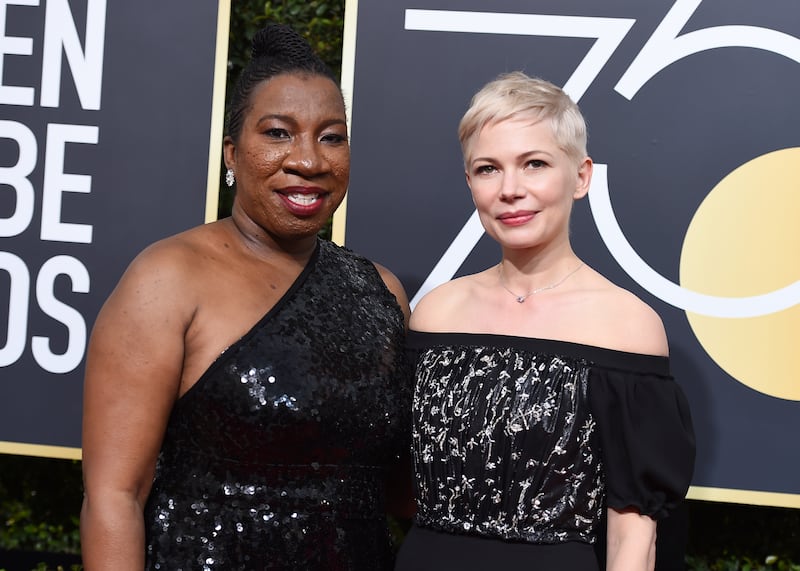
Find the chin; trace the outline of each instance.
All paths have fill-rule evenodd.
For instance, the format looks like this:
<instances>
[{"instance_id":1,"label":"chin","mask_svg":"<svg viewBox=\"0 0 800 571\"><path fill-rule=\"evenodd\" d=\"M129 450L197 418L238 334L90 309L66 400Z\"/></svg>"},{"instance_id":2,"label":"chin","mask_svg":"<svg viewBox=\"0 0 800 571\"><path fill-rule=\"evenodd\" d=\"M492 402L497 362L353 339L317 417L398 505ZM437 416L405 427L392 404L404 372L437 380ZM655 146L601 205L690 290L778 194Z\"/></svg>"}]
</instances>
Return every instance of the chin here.
<instances>
[{"instance_id":1,"label":"chin","mask_svg":"<svg viewBox=\"0 0 800 571\"><path fill-rule=\"evenodd\" d=\"M297 240L301 240L317 236L324 227L324 223L322 224L314 225L298 228L294 228L282 233L281 237L288 240L294 239Z\"/></svg>"}]
</instances>

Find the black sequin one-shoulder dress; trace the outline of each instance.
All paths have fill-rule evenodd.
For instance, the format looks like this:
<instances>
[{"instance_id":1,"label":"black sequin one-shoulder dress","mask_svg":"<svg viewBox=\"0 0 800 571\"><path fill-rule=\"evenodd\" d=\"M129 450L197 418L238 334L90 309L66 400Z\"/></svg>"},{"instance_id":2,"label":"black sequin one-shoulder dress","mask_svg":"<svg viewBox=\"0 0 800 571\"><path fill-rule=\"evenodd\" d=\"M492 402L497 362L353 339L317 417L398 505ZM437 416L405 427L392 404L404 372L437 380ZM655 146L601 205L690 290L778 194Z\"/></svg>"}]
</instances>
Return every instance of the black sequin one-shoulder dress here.
<instances>
[{"instance_id":1,"label":"black sequin one-shoulder dress","mask_svg":"<svg viewBox=\"0 0 800 571\"><path fill-rule=\"evenodd\" d=\"M385 508L385 478L410 446L411 373L405 365L403 313L370 261L326 241L320 241L311 261L280 301L245 335L220 356L189 391L177 401L169 421L145 514L147 570L378 570L391 569L393 561Z\"/></svg>"},{"instance_id":2,"label":"black sequin one-shoulder dress","mask_svg":"<svg viewBox=\"0 0 800 571\"><path fill-rule=\"evenodd\" d=\"M593 547L606 508L633 508L658 520L678 504L688 489L694 465L694 436L687 400L670 374L668 358L623 352L560 341L471 333L425 333L410 331L408 348L418 351L413 421L413 447L417 509L416 521L401 548L396 569L404 571L481 571L489 569L524 569L528 571L595 571L600 567Z\"/></svg>"}]
</instances>

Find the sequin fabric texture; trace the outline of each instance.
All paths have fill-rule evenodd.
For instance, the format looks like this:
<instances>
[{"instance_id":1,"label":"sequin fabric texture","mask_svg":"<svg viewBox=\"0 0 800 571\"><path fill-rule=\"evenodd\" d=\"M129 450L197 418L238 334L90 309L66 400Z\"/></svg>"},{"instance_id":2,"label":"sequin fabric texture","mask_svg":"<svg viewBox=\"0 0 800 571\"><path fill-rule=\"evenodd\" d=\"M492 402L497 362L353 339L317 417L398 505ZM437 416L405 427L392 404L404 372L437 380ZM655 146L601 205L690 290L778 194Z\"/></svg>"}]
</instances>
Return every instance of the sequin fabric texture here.
<instances>
[{"instance_id":1,"label":"sequin fabric texture","mask_svg":"<svg viewBox=\"0 0 800 571\"><path fill-rule=\"evenodd\" d=\"M402 311L370 262L328 242L323 240L302 274L278 304L243 338L228 349L177 403L171 415L145 514L148 570L245 570L280 569L373 571L392 568L391 550L385 515L385 476L409 449L411 378L403 349L404 328Z\"/></svg>"},{"instance_id":2,"label":"sequin fabric texture","mask_svg":"<svg viewBox=\"0 0 800 571\"><path fill-rule=\"evenodd\" d=\"M582 360L503 347L455 344L428 348L418 358L414 410L413 443L418 503L417 525L442 531L538 543L560 543L571 540L593 542L595 527L603 508L603 476L594 421L587 402L587 363Z\"/></svg>"}]
</instances>

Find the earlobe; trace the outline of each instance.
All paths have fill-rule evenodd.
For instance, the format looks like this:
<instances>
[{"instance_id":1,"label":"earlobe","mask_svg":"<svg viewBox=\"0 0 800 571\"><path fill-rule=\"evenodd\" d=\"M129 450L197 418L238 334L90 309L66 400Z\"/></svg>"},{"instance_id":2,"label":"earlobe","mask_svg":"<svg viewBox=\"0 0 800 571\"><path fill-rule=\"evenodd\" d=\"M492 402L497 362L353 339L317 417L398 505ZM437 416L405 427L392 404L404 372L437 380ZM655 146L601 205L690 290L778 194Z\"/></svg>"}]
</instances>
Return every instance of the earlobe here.
<instances>
[{"instance_id":1,"label":"earlobe","mask_svg":"<svg viewBox=\"0 0 800 571\"><path fill-rule=\"evenodd\" d=\"M577 185L573 197L576 200L583 198L589 192L593 169L593 163L590 157L585 157L579 166L577 175Z\"/></svg>"}]
</instances>

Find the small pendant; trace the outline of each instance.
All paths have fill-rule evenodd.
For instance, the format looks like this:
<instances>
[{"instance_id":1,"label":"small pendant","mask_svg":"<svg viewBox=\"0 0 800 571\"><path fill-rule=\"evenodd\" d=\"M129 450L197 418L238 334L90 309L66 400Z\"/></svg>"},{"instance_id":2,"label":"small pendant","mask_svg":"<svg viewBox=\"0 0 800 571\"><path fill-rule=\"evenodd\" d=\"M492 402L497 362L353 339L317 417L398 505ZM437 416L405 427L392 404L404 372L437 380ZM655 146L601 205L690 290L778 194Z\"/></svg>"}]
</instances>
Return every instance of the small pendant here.
<instances>
[{"instance_id":1,"label":"small pendant","mask_svg":"<svg viewBox=\"0 0 800 571\"><path fill-rule=\"evenodd\" d=\"M525 301L525 297L523 296L518 296L516 299L517 302L519 303L523 303Z\"/></svg>"}]
</instances>

